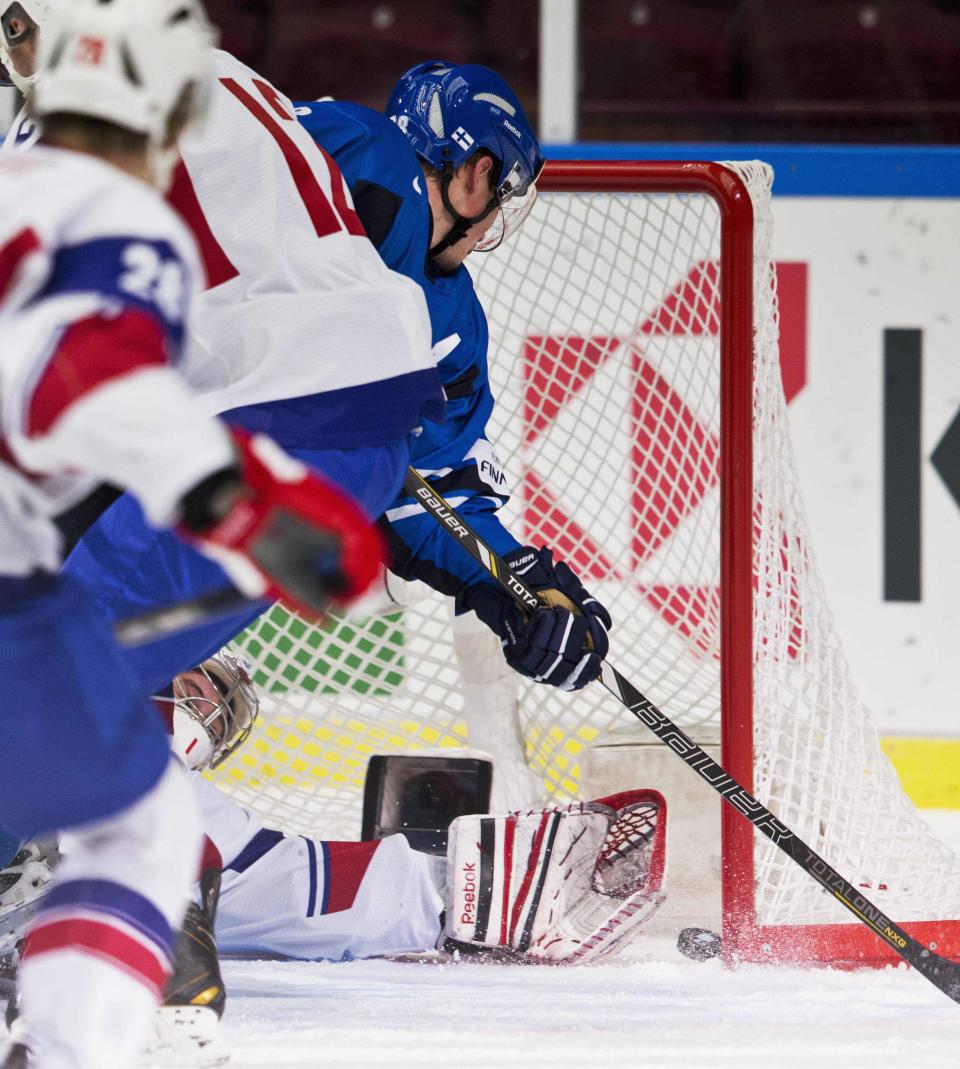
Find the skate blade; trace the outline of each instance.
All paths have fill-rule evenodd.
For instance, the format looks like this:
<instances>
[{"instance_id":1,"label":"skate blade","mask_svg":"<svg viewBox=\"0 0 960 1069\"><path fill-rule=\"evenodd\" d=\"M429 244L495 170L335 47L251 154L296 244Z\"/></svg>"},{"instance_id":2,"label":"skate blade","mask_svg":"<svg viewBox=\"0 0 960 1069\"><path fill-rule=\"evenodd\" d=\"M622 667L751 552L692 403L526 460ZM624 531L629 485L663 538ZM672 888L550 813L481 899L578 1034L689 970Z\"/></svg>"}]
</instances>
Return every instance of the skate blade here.
<instances>
[{"instance_id":1,"label":"skate blade","mask_svg":"<svg viewBox=\"0 0 960 1069\"><path fill-rule=\"evenodd\" d=\"M163 1006L158 1009L150 1042L137 1063L139 1069L166 1069L171 1066L186 1069L204 1069L225 1064L229 1059L229 1051L222 1037L219 1018L213 1010L205 1007L183 1006Z\"/></svg>"}]
</instances>

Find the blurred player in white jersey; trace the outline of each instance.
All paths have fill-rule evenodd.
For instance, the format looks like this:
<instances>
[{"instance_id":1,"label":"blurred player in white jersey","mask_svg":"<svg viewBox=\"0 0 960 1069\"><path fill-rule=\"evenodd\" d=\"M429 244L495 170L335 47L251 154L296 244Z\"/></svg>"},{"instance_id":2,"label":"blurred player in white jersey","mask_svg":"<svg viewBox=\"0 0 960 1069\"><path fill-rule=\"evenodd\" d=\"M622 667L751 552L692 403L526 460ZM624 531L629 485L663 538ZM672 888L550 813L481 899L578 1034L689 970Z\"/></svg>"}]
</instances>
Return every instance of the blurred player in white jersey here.
<instances>
[{"instance_id":1,"label":"blurred player in white jersey","mask_svg":"<svg viewBox=\"0 0 960 1069\"><path fill-rule=\"evenodd\" d=\"M202 130L183 137L170 199L199 239L209 286L199 301L188 348L179 367L209 408L237 427L267 433L287 450L348 492L371 519L379 515L396 495L409 461L408 436L429 419L443 419L443 394L431 348L429 320L422 294L411 281L387 269L363 231L340 173L297 122L290 102L268 83L226 53L218 52L210 115ZM130 495L117 501L83 536L66 569L97 589L98 604L111 619L216 589L219 581L206 560L163 533L148 528ZM132 663L150 689L162 688L179 672L211 655L269 606L265 601L258 607L133 652Z\"/></svg>"},{"instance_id":2,"label":"blurred player in white jersey","mask_svg":"<svg viewBox=\"0 0 960 1069\"><path fill-rule=\"evenodd\" d=\"M154 191L174 140L207 100L212 32L197 0L72 0L61 24L41 41L45 77L32 90L31 110L45 122L43 140L31 154L0 156L0 333L0 668L5 694L2 739L15 760L0 781L0 813L17 833L69 829L67 859L27 933L20 976L22 1004L6 1069L105 1069L133 1064L169 971L172 937L197 868L197 821L189 790L171 759L165 728L81 583L58 574L64 544L57 520L102 481L134 492L151 522L168 527L213 558L249 597L284 597L311 614L361 593L378 571L379 540L355 505L262 437L233 434L209 416L172 368L181 354L189 309L200 269L192 239ZM3 33L10 42L9 6L3 13Z\"/></svg>"},{"instance_id":3,"label":"blurred player in white jersey","mask_svg":"<svg viewBox=\"0 0 960 1069\"><path fill-rule=\"evenodd\" d=\"M429 419L443 419L443 394L431 349L429 320L421 292L411 281L387 269L364 233L339 170L298 124L291 103L263 78L224 52L218 52L208 122L181 139L169 199L198 239L208 287L198 303L180 369L209 410L252 432L262 431L350 493L370 518L380 514L398 491L408 462L408 435ZM66 569L97 588L99 605L111 619L215 589L222 580L203 557L145 524L137 503L127 496L116 503L89 531ZM131 653L131 661L151 689L164 687L175 674L215 651L268 605L259 607ZM64 9L63 0L0 1L8 68L19 81L44 79L30 43L53 28ZM69 533L72 542L89 527L111 495L100 495L71 517ZM26 147L36 135L25 115L12 128L7 146Z\"/></svg>"}]
</instances>

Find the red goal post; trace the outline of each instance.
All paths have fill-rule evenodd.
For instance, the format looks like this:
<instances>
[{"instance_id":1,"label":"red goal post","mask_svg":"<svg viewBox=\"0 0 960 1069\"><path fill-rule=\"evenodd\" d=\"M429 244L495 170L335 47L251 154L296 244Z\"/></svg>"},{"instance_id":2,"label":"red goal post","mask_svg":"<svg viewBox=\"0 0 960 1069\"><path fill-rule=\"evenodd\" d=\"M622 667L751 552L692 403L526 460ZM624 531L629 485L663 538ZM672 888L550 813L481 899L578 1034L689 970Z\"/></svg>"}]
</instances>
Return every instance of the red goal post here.
<instances>
[{"instance_id":1,"label":"red goal post","mask_svg":"<svg viewBox=\"0 0 960 1069\"><path fill-rule=\"evenodd\" d=\"M539 184L542 193L651 194L706 195L716 204L720 219L719 275L720 443L718 464L721 487L720 542L721 669L720 682L722 764L748 790L753 792L751 581L753 368L754 300L754 210L750 194L740 176L720 163L705 161L548 161ZM754 929L753 882L753 828L726 805L721 810L722 857L722 893L725 946L750 953L740 933Z\"/></svg>"},{"instance_id":2,"label":"red goal post","mask_svg":"<svg viewBox=\"0 0 960 1069\"><path fill-rule=\"evenodd\" d=\"M489 430L515 490L505 518L519 539L553 545L612 610L611 660L688 732L719 730L724 766L877 905L945 953L960 952L960 864L936 841L904 795L846 669L817 574L787 428L777 346L778 316L769 169L760 163L551 161L539 182L541 197L523 228L495 252L468 261L490 325L489 365L497 403ZM219 783L284 827L344 837L357 834L359 796L367 754L428 746L480 745L517 776L518 790L565 798L578 793L583 750L606 740L637 738L638 726L597 686L573 696L520 681L503 666L497 643L467 618L452 621L443 599L432 595L372 616L312 630L279 609L238 639L236 646L253 661L268 711L251 745L215 774ZM721 816L724 945L729 959L879 963L893 957L804 874L726 805Z\"/></svg>"}]
</instances>

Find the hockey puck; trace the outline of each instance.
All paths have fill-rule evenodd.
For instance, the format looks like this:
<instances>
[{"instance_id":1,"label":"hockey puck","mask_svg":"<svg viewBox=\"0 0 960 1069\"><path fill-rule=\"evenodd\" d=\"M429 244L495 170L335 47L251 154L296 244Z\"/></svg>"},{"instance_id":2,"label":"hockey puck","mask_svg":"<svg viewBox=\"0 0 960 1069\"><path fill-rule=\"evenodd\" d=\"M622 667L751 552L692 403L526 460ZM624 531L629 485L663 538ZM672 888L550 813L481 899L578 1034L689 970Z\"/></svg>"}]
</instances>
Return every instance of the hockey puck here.
<instances>
[{"instance_id":1,"label":"hockey puck","mask_svg":"<svg viewBox=\"0 0 960 1069\"><path fill-rule=\"evenodd\" d=\"M682 929L677 940L677 948L685 956L696 961L705 961L717 955L721 946L721 939L720 935L710 930L696 927Z\"/></svg>"}]
</instances>

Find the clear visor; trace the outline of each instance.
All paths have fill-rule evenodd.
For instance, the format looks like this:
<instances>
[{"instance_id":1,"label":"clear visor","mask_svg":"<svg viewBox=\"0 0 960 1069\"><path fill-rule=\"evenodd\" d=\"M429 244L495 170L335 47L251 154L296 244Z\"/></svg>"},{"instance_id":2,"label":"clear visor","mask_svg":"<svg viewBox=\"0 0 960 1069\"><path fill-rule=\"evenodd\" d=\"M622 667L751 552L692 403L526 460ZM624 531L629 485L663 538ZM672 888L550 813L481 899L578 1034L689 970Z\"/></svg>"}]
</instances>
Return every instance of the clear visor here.
<instances>
[{"instance_id":1,"label":"clear visor","mask_svg":"<svg viewBox=\"0 0 960 1069\"><path fill-rule=\"evenodd\" d=\"M512 194L505 200L501 200L497 218L487 231L471 251L488 252L496 248L512 234L519 229L529 214L536 200L537 192L535 184L531 183L522 195Z\"/></svg>"},{"instance_id":2,"label":"clear visor","mask_svg":"<svg viewBox=\"0 0 960 1069\"><path fill-rule=\"evenodd\" d=\"M0 17L0 29L2 29L3 41L6 49L12 49L29 41L38 29L36 22L26 13L21 4L15 2L9 5Z\"/></svg>"},{"instance_id":3,"label":"clear visor","mask_svg":"<svg viewBox=\"0 0 960 1069\"><path fill-rule=\"evenodd\" d=\"M11 52L18 47L26 44L35 37L38 27L34 20L27 14L19 3L11 3L0 17L0 86L21 86L29 80L22 76L18 76L13 63Z\"/></svg>"},{"instance_id":4,"label":"clear visor","mask_svg":"<svg viewBox=\"0 0 960 1069\"><path fill-rule=\"evenodd\" d=\"M510 170L497 187L496 192L496 198L501 205L514 198L521 197L525 194L532 183L526 180L520 166L519 162L515 162Z\"/></svg>"}]
</instances>

